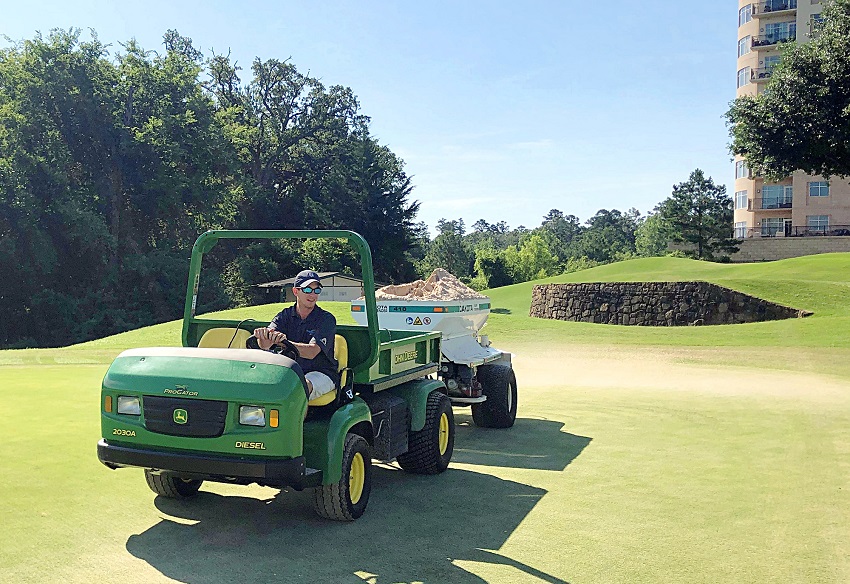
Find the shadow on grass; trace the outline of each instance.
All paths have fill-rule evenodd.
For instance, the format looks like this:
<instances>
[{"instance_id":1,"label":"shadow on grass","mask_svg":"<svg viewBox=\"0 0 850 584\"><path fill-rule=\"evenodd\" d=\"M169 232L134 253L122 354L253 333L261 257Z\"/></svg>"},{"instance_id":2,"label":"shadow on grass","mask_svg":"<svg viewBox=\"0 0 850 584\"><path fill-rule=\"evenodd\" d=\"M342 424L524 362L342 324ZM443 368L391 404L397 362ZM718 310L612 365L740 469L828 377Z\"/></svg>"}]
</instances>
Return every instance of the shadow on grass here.
<instances>
[{"instance_id":1,"label":"shadow on grass","mask_svg":"<svg viewBox=\"0 0 850 584\"><path fill-rule=\"evenodd\" d=\"M494 314L510 314L513 312L509 309L503 308L491 308L490 312Z\"/></svg>"},{"instance_id":2,"label":"shadow on grass","mask_svg":"<svg viewBox=\"0 0 850 584\"><path fill-rule=\"evenodd\" d=\"M571 461L578 457L592 439L571 434L562 431L563 426L561 422L537 419L518 418L512 428L500 430L480 428L475 426L471 416L459 409L455 409L456 439L452 461L462 463L486 466L490 466L560 471L565 469Z\"/></svg>"},{"instance_id":3,"label":"shadow on grass","mask_svg":"<svg viewBox=\"0 0 850 584\"><path fill-rule=\"evenodd\" d=\"M203 491L194 499L179 501L158 497L153 502L167 517L143 533L129 537L126 549L170 578L186 583L221 582L300 581L385 584L400 582L452 583L480 583L484 580L453 563L453 559L500 566L517 576L555 583L566 581L497 553L507 539L547 491L540 488L452 467L438 476L409 475L392 465L378 464L373 467L372 490L367 512L355 522L341 523L319 519L312 510L312 492L268 489L269 499L221 495ZM455 450L455 459L463 463L496 465L498 457L507 455L504 466L562 471L591 440L560 432L560 423L536 420L518 420L514 430L484 430L473 427L459 414L457 443L477 445ZM534 441L538 446L538 458L532 450Z\"/></svg>"}]
</instances>

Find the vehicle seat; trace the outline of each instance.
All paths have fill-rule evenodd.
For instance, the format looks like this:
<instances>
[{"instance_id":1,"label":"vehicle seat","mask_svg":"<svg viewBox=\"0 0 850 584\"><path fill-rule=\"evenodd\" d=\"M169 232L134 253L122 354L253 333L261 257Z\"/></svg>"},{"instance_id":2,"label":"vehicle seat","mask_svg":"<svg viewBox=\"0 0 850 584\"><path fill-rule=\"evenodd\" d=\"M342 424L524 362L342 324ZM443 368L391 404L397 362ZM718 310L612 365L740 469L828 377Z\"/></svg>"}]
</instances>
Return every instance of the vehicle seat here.
<instances>
[{"instance_id":1,"label":"vehicle seat","mask_svg":"<svg viewBox=\"0 0 850 584\"><path fill-rule=\"evenodd\" d=\"M239 329L220 327L222 328L213 328L206 331L203 335L198 344L199 348L232 348L245 349L247 339L251 337L251 333L243 329Z\"/></svg>"},{"instance_id":2,"label":"vehicle seat","mask_svg":"<svg viewBox=\"0 0 850 584\"><path fill-rule=\"evenodd\" d=\"M338 370L340 374L339 388L345 387L347 379L348 351L347 342L343 336L336 334L334 340L334 357L338 362ZM308 402L308 406L322 406L332 403L336 398L339 387Z\"/></svg>"}]
</instances>

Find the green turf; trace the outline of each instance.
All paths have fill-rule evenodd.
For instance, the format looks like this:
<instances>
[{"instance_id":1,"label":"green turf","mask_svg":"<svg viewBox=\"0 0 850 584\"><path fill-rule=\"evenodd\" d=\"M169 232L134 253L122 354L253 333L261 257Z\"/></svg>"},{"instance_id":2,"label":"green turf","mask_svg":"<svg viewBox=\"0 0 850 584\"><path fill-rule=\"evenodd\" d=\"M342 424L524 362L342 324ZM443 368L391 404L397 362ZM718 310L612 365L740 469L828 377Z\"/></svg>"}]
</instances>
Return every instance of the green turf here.
<instances>
[{"instance_id":1,"label":"green turf","mask_svg":"<svg viewBox=\"0 0 850 584\"><path fill-rule=\"evenodd\" d=\"M534 339L552 342L561 340L576 343L678 346L749 347L850 348L850 257L850 252L818 255L760 264L718 264L678 258L646 258L611 264L561 276L495 289L489 292L494 309L485 331L494 338ZM746 324L702 327L631 327L555 321L528 318L533 285L545 283L588 282L684 281L690 280L708 281L794 308L812 311L814 315L808 318Z\"/></svg>"},{"instance_id":2,"label":"green turf","mask_svg":"<svg viewBox=\"0 0 850 584\"><path fill-rule=\"evenodd\" d=\"M496 311L486 329L497 346L516 351L518 368L527 358L544 355L557 366L558 355L591 360L601 355L670 363L694 375L786 376L799 395L704 390L675 391L663 375L648 387L625 377L613 385L597 388L566 367L557 378L531 382L520 376L520 419L511 431L491 431L474 428L465 410L456 410L459 424L455 456L448 472L436 477L409 476L393 467L377 467L368 512L354 524L329 523L314 517L307 494L256 487L205 486L198 499L183 504L153 497L138 470L109 471L96 460L100 381L110 360L125 347L179 344L180 323L167 323L68 348L0 352L0 494L0 582L266 582L565 582L579 583L736 582L850 582L850 307L850 254L832 254L757 265L717 265L672 258L639 260L606 266L549 281L709 280L816 313L812 318L747 325L653 329L536 320L527 317L531 283L490 291ZM271 318L279 305L228 311L233 318ZM351 322L346 304L324 303L343 322Z\"/></svg>"}]
</instances>

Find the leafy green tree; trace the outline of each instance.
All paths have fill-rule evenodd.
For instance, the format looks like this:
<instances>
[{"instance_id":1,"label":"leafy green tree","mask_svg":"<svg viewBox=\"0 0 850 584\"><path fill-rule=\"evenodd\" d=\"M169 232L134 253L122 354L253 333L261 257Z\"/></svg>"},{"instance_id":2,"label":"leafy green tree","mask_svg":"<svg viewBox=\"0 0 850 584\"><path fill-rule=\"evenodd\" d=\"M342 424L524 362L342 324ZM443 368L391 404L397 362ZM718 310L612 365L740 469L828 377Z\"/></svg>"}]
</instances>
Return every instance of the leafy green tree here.
<instances>
[{"instance_id":1,"label":"leafy green tree","mask_svg":"<svg viewBox=\"0 0 850 584\"><path fill-rule=\"evenodd\" d=\"M514 237L505 221L501 221L491 224L483 219L478 219L472 226L472 231L464 237L473 248L483 242L488 241L494 246L501 249L512 243L516 243L516 238Z\"/></svg>"},{"instance_id":2,"label":"leafy green tree","mask_svg":"<svg viewBox=\"0 0 850 584\"><path fill-rule=\"evenodd\" d=\"M545 216L542 224L538 231L547 238L547 241L561 264L565 264L575 251L575 244L584 230L580 224L580 220L574 215L566 215L557 209L552 209Z\"/></svg>"},{"instance_id":3,"label":"leafy green tree","mask_svg":"<svg viewBox=\"0 0 850 584\"><path fill-rule=\"evenodd\" d=\"M311 228L329 215L331 204L320 195L321 183L314 179L329 172L335 161L330 149L344 141L354 132L365 129L366 118L359 113L359 104L350 89L338 86L327 89L317 80L301 73L288 61L255 59L252 65L252 78L244 87L239 76L239 67L230 62L229 56L215 55L209 61L208 69L211 79L207 86L216 98L227 133L239 157L245 182L245 196L240 207L240 223L253 228Z\"/></svg>"},{"instance_id":4,"label":"leafy green tree","mask_svg":"<svg viewBox=\"0 0 850 584\"><path fill-rule=\"evenodd\" d=\"M57 31L16 44L0 53L0 126L6 129L0 147L2 236L33 240L12 250L24 263L17 262L10 272L19 289L0 292L3 303L22 313L9 321L18 329L36 331L31 341L39 344L72 342L176 316L185 270L185 255L200 221L216 226L228 190L220 187L229 176L213 152L224 145L212 129L213 103L203 95L198 83L199 65L171 51L152 59L132 41L113 63L97 38L81 43L79 31ZM26 269L27 256L35 252L39 258L33 269ZM0 342L12 342L14 331L8 332Z\"/></svg>"},{"instance_id":5,"label":"leafy green tree","mask_svg":"<svg viewBox=\"0 0 850 584\"><path fill-rule=\"evenodd\" d=\"M736 251L740 243L732 237L733 203L731 197L726 195L726 187L722 185L715 185L711 177L706 178L702 170L696 169L691 174L688 181L674 185L672 195L658 206L659 214L670 226L672 242L685 245L684 253L691 258L708 260L721 259L727 253Z\"/></svg>"},{"instance_id":6,"label":"leafy green tree","mask_svg":"<svg viewBox=\"0 0 850 584\"><path fill-rule=\"evenodd\" d=\"M564 267L564 273L570 273L584 270L596 267L599 263L589 259L586 257L580 257L576 258L570 258Z\"/></svg>"},{"instance_id":7,"label":"leafy green tree","mask_svg":"<svg viewBox=\"0 0 850 584\"><path fill-rule=\"evenodd\" d=\"M602 209L586 222L588 227L578 236L572 257L585 257L595 262L606 263L630 257L635 254L635 234L639 212L633 208L625 214L617 210Z\"/></svg>"},{"instance_id":8,"label":"leafy green tree","mask_svg":"<svg viewBox=\"0 0 850 584\"><path fill-rule=\"evenodd\" d=\"M735 100L726 114L732 140L730 147L731 153L745 157L749 168L758 175L777 181L799 170L816 175L850 176L850 0L833 0L824 4L822 24L818 25L813 39L804 44L788 43L782 51L782 61L774 71L765 91L761 95L741 97Z\"/></svg>"},{"instance_id":9,"label":"leafy green tree","mask_svg":"<svg viewBox=\"0 0 850 584\"><path fill-rule=\"evenodd\" d=\"M640 222L635 232L635 247L637 255L644 257L656 257L668 255L668 247L671 237L671 229L668 223L660 213L654 213L649 215Z\"/></svg>"},{"instance_id":10,"label":"leafy green tree","mask_svg":"<svg viewBox=\"0 0 850 584\"><path fill-rule=\"evenodd\" d=\"M485 288L494 288L515 283L509 272L503 251L497 250L491 240L485 240L476 247L474 251L475 259L474 267L477 278L480 278Z\"/></svg>"},{"instance_id":11,"label":"leafy green tree","mask_svg":"<svg viewBox=\"0 0 850 584\"><path fill-rule=\"evenodd\" d=\"M327 88L316 79L300 73L292 63L275 60L254 60L251 80L244 86L239 76L239 68L226 56L214 55L209 64L211 79L208 87L218 101L221 120L239 156L243 171L245 196L239 204L239 224L251 228L347 228L357 231L367 239L372 247L376 276L379 280L398 281L414 277L413 257L419 244L414 222L420 203L409 200L413 189L411 178L405 173L403 161L369 135L368 118L360 113L359 103L351 90L340 86Z\"/></svg>"},{"instance_id":12,"label":"leafy green tree","mask_svg":"<svg viewBox=\"0 0 850 584\"><path fill-rule=\"evenodd\" d=\"M322 184L323 200L332 201L326 220L326 227L347 228L360 233L369 241L375 260L375 274L379 281L397 282L409 280L416 276L411 255L419 253L420 240L414 220L420 205L418 201L409 201L412 190L411 178L405 173L403 162L386 147L379 144L364 133L344 141L345 157L335 157L336 163L324 178L317 178Z\"/></svg>"},{"instance_id":13,"label":"leafy green tree","mask_svg":"<svg viewBox=\"0 0 850 584\"><path fill-rule=\"evenodd\" d=\"M459 278L471 278L474 261L474 255L464 240L465 226L463 219L449 221L441 218L437 225L438 234L429 246L425 257L419 266L419 275L426 278L435 268L443 268Z\"/></svg>"},{"instance_id":14,"label":"leafy green tree","mask_svg":"<svg viewBox=\"0 0 850 584\"><path fill-rule=\"evenodd\" d=\"M558 271L558 260L549 247L544 238L537 234L531 234L520 245L508 247L504 253L505 263L515 282L521 282L541 278L552 275Z\"/></svg>"}]
</instances>

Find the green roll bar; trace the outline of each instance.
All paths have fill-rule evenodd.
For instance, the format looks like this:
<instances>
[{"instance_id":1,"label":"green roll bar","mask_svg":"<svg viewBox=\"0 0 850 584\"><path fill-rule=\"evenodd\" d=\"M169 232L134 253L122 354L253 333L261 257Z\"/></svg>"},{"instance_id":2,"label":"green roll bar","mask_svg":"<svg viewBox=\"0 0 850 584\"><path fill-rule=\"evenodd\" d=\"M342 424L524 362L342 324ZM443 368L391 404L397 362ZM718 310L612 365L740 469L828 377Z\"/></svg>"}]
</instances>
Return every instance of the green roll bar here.
<instances>
[{"instance_id":1,"label":"green roll bar","mask_svg":"<svg viewBox=\"0 0 850 584\"><path fill-rule=\"evenodd\" d=\"M371 250L365 239L357 233L346 230L211 230L200 235L193 246L189 271L183 321L182 336L183 345L188 346L189 326L197 320L195 316L201 266L203 255L208 252L222 239L345 239L360 255L366 305L367 325L370 348L369 356L365 361L351 366L355 373L369 369L378 358L379 334Z\"/></svg>"}]
</instances>

